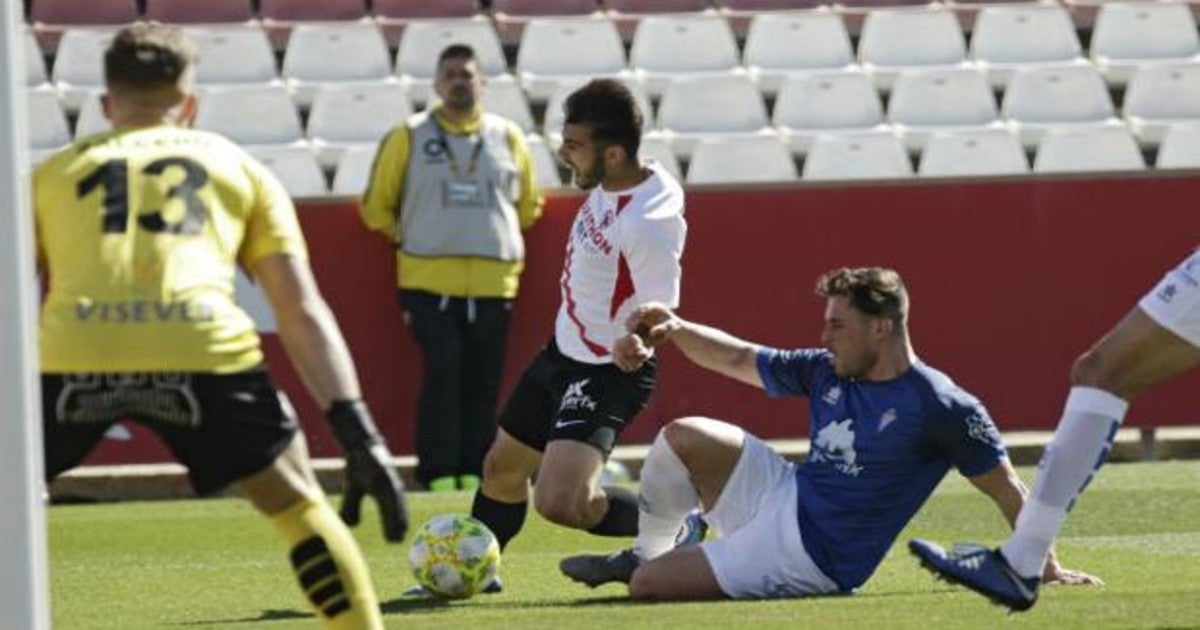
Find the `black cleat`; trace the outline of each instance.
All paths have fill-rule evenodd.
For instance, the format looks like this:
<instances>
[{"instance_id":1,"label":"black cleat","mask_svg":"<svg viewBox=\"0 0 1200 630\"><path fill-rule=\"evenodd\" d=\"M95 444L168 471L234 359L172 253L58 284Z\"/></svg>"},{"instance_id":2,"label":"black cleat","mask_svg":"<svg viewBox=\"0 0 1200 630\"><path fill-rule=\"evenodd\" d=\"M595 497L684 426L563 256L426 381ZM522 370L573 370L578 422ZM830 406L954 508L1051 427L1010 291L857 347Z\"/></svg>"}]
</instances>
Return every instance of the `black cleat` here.
<instances>
[{"instance_id":1,"label":"black cleat","mask_svg":"<svg viewBox=\"0 0 1200 630\"><path fill-rule=\"evenodd\" d=\"M560 562L560 571L572 580L583 583L593 588L611 582L629 583L634 572L641 563L632 548L608 555L586 554L567 557Z\"/></svg>"}]
</instances>

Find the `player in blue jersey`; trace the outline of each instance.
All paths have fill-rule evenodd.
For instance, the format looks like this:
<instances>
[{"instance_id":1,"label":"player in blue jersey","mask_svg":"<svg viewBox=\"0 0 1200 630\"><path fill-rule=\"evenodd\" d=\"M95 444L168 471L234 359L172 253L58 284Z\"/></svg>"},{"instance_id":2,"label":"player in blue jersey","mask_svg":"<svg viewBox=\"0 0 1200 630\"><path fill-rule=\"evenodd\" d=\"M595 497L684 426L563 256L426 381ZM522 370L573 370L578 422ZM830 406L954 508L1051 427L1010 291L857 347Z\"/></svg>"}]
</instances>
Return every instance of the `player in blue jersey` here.
<instances>
[{"instance_id":1,"label":"player in blue jersey","mask_svg":"<svg viewBox=\"0 0 1200 630\"><path fill-rule=\"evenodd\" d=\"M948 550L928 541L913 539L908 546L924 566L948 580L964 585L1013 610L1026 610L1036 603L1039 586L1039 570L1071 507L1108 456L1114 436L1132 400L1147 388L1200 366L1200 250L1196 251L1170 272L1115 327L1073 364L1071 386L1059 425L1042 458L1030 500L1021 511L1012 535L996 550L977 545L961 545Z\"/></svg>"},{"instance_id":2,"label":"player in blue jersey","mask_svg":"<svg viewBox=\"0 0 1200 630\"><path fill-rule=\"evenodd\" d=\"M655 439L641 471L639 535L633 548L610 555L582 555L564 559L559 568L571 578L592 586L614 581L627 582L632 598L661 600L788 597L852 592L870 577L898 535L952 466L970 479L1012 523L1021 508L1025 490L1007 458L999 434L983 405L942 373L917 359L907 331L908 294L897 272L877 267L833 270L820 278L816 292L827 299L821 349L777 350L744 341L719 330L683 320L662 305L644 305L631 316L630 325L646 342L618 358L618 366L630 370L648 357L650 347L669 341L700 366L765 390L772 396L808 396L810 403L812 449L804 464L791 464L756 437L729 423L694 417L673 421ZM698 504L721 537L694 547L673 549L673 539L685 515ZM1094 577L1062 568L1051 555L1042 577L1048 582L1089 583Z\"/></svg>"}]
</instances>

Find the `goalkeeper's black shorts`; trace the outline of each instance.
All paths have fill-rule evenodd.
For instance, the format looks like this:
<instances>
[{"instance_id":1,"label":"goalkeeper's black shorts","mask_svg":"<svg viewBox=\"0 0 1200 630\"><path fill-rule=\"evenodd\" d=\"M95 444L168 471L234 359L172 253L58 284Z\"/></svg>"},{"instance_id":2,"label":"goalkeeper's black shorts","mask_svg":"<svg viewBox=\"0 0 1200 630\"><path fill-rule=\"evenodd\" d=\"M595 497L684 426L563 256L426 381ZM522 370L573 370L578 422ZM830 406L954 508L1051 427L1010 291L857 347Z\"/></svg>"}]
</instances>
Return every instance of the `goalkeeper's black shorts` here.
<instances>
[{"instance_id":1,"label":"goalkeeper's black shorts","mask_svg":"<svg viewBox=\"0 0 1200 630\"><path fill-rule=\"evenodd\" d=\"M45 473L48 481L81 463L115 422L130 421L146 426L161 438L179 462L187 467L191 483L198 494L208 494L268 467L291 442L298 428L294 410L272 382L264 368L226 375L199 373L83 373L42 375L43 426L45 447Z\"/></svg>"}]
</instances>

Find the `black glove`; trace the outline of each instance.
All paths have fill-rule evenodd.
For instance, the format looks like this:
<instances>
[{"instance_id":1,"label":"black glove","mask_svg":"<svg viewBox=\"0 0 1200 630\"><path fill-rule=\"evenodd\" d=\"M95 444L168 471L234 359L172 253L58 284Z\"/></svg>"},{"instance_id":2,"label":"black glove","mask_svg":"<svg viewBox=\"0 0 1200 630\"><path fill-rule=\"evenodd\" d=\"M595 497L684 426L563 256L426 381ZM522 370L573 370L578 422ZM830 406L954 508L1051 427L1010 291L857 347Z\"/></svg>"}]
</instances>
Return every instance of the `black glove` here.
<instances>
[{"instance_id":1,"label":"black glove","mask_svg":"<svg viewBox=\"0 0 1200 630\"><path fill-rule=\"evenodd\" d=\"M399 542L405 537L408 527L408 514L404 494L404 485L391 466L391 455L379 433L364 402L360 400L337 400L325 412L331 428L343 451L345 459L345 491L340 512L341 517L349 526L357 525L360 519L360 507L363 497L368 494L377 502L382 521L384 536L388 541Z\"/></svg>"}]
</instances>

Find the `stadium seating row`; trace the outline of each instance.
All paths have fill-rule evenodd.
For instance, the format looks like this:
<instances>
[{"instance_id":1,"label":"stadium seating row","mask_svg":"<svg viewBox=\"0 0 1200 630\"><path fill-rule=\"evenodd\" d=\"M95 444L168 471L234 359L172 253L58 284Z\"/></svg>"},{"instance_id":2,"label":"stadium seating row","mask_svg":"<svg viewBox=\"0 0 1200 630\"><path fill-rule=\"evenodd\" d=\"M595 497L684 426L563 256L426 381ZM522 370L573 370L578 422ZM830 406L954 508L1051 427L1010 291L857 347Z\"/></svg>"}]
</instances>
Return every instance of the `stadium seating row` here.
<instances>
[{"instance_id":1,"label":"stadium seating row","mask_svg":"<svg viewBox=\"0 0 1200 630\"><path fill-rule=\"evenodd\" d=\"M880 10L869 13L856 54L841 18L828 12L768 13L754 17L743 53L726 21L704 16L646 18L637 29L628 57L612 22L582 18L531 21L523 37L513 70L530 97L539 102L548 98L557 84L581 77L603 75L634 76L657 99L671 78L689 74L748 73L768 96L775 94L785 75L803 72L861 69L885 92L902 69L975 66L985 72L993 86L1003 88L1015 67L1094 63L1111 87L1123 86L1137 66L1153 62L1200 59L1200 39L1192 14L1184 3L1151 3L1111 3L1103 7L1086 56L1065 9L1057 5L993 6L979 12L969 48L955 18L945 10ZM296 83L302 105L309 94L303 82L330 80L382 80L396 76L411 86L417 100L425 99L437 52L449 42L463 41L476 47L485 72L495 77L509 70L501 42L488 22L470 21L422 22L409 26L393 57L379 29L365 23L309 24L296 28L284 52L282 76ZM200 82L246 82L278 80L274 55L264 32L257 28L212 27L188 29L201 48ZM99 55L111 31L103 29L68 30L54 62L53 79L68 90L75 84L96 87L100 80ZM31 66L32 74L44 76L46 71Z\"/></svg>"},{"instance_id":2,"label":"stadium seating row","mask_svg":"<svg viewBox=\"0 0 1200 630\"><path fill-rule=\"evenodd\" d=\"M661 131L679 157L687 159L700 139L717 136L779 133L796 154L804 154L815 135L891 131L903 138L911 151L919 151L932 133L944 130L1006 128L1016 132L1023 145L1032 148L1051 127L1128 125L1142 145L1152 149L1160 143L1165 129L1175 123L1200 122L1200 63L1151 64L1139 69L1124 95L1121 121L1098 72L1089 65L1033 67L1016 71L999 107L983 75L973 69L911 70L899 73L886 107L866 75L854 72L793 75L784 80L771 112L748 76L729 74L673 80L656 110L636 82L629 83L645 114L645 129ZM376 143L387 129L416 110L403 85L393 82L315 84L308 99L307 126L283 84L209 86L201 90L200 126L217 130L246 145L283 144L312 140L324 165L335 163L340 145ZM528 135L543 131L551 148L558 146L563 100L579 83L562 83L548 100L542 128L537 126L530 106L515 80L495 79L484 93L484 107L514 120ZM39 100L30 110L35 128L58 131L33 134L35 149L51 149L69 141L68 116L52 89L34 87L29 92ZM77 93L79 111L73 136L77 138L108 128L100 112L98 92Z\"/></svg>"},{"instance_id":3,"label":"stadium seating row","mask_svg":"<svg viewBox=\"0 0 1200 630\"><path fill-rule=\"evenodd\" d=\"M683 177L680 163L662 137L652 134L643 139L642 154L657 160L688 184L739 184L878 180L882 179L968 177L1144 170L1147 166L1132 135L1122 127L1054 129L1041 140L1031 166L1018 138L1006 130L943 131L934 134L918 156L916 169L901 139L887 132L817 136L800 167L785 144L776 136L737 136L700 141ZM359 145L345 149L332 169L321 167L309 146L253 146L250 152L272 169L294 197L357 196L365 189L375 150L372 146ZM1159 169L1200 169L1200 126L1174 126L1169 129L1154 166ZM565 184L554 158L540 136L529 138L540 186L555 187ZM325 173L333 173L331 186Z\"/></svg>"}]
</instances>

